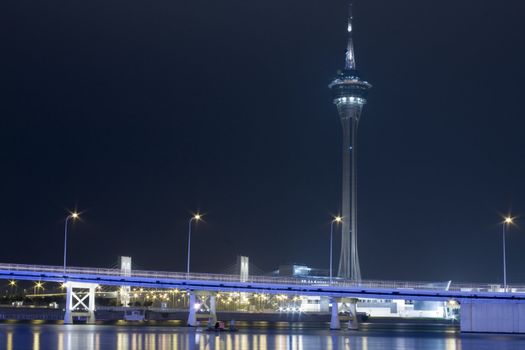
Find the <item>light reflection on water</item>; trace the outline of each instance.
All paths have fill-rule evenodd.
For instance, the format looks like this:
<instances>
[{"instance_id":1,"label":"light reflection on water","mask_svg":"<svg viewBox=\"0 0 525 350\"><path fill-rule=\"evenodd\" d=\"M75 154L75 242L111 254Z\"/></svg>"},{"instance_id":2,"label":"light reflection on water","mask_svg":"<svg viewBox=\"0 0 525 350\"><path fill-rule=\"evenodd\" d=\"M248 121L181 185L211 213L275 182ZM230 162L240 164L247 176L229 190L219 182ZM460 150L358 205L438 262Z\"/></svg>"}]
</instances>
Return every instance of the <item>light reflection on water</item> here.
<instances>
[{"instance_id":1,"label":"light reflection on water","mask_svg":"<svg viewBox=\"0 0 525 350\"><path fill-rule=\"evenodd\" d=\"M40 348L40 333L39 331L35 331L33 334L33 350L39 350Z\"/></svg>"},{"instance_id":2,"label":"light reflection on water","mask_svg":"<svg viewBox=\"0 0 525 350\"><path fill-rule=\"evenodd\" d=\"M236 333L222 333L218 334L197 329L174 327L155 327L91 325L43 325L21 324L0 324L0 349L13 350L27 349L36 350L56 349L61 350L103 350L107 349L128 350L173 350L184 349L207 350L240 350L249 349L272 350L276 349L289 350L306 350L315 349L338 350L402 350L469 350L500 349L504 350L525 349L525 336L513 335L462 335L458 333L413 331L379 330L370 330L358 332L338 331L333 332L320 329L293 329L289 330L261 329L243 329Z\"/></svg>"},{"instance_id":3,"label":"light reflection on water","mask_svg":"<svg viewBox=\"0 0 525 350\"><path fill-rule=\"evenodd\" d=\"M6 342L7 344L6 349L8 350L12 350L13 348L13 333L14 332L10 331L7 333Z\"/></svg>"}]
</instances>

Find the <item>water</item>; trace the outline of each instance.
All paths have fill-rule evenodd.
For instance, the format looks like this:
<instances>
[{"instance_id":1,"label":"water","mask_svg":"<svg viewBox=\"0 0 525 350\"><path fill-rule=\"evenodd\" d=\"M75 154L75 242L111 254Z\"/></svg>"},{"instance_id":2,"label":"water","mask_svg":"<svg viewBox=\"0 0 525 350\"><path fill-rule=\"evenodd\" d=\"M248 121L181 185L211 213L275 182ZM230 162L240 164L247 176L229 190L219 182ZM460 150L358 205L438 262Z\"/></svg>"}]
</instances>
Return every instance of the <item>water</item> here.
<instances>
[{"instance_id":1,"label":"water","mask_svg":"<svg viewBox=\"0 0 525 350\"><path fill-rule=\"evenodd\" d=\"M223 333L207 332L201 329L165 326L93 325L27 324L5 324L0 324L0 349L13 350L104 350L108 349L155 350L197 349L230 350L258 349L265 350L275 349L296 350L324 349L331 350L395 350L399 349L438 350L512 350L525 349L525 336L515 335L460 334L455 328L426 329L420 330L390 325L382 328L369 327L362 331L330 331L322 328L286 327L269 327L245 328L233 333Z\"/></svg>"}]
</instances>

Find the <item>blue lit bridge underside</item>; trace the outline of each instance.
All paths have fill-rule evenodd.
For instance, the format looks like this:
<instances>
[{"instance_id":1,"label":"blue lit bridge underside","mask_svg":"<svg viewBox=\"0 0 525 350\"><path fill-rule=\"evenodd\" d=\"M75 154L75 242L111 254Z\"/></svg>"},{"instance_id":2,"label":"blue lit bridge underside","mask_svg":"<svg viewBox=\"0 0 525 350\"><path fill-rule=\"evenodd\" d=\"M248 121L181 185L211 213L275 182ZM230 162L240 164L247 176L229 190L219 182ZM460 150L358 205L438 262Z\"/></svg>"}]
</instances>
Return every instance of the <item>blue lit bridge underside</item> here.
<instances>
[{"instance_id":1,"label":"blue lit bridge underside","mask_svg":"<svg viewBox=\"0 0 525 350\"><path fill-rule=\"evenodd\" d=\"M369 298L394 299L445 301L453 299L458 301L469 300L520 301L525 302L525 286L508 286L506 293L499 284L466 284L452 283L446 290L441 286L433 288L432 283L391 281L365 281L357 282L349 280L337 279L330 282L326 279L285 278L281 277L250 276L246 282L241 282L238 275L209 274L205 273L187 273L133 270L130 276L125 276L117 269L68 267L64 275L63 267L57 266L10 264L0 264L0 279L34 280L49 282L62 282L66 281L116 286L127 285L139 287L173 288L203 291L247 292L261 292L273 294L293 294L323 296L346 298Z\"/></svg>"},{"instance_id":2,"label":"blue lit bridge underside","mask_svg":"<svg viewBox=\"0 0 525 350\"><path fill-rule=\"evenodd\" d=\"M121 270L115 269L68 267L64 273L63 267L59 266L0 264L0 279L10 279L65 283L67 287L65 323L70 323L75 312L83 307L94 322L94 288L98 285L186 289L190 292L190 301L188 325L196 324L195 312L192 306L195 302L195 293L208 293L213 310L213 318L216 319L214 292L250 292L321 296L330 297L332 301L332 315L331 328L339 329L338 302L349 302L355 313L355 303L357 298L397 299L414 300L443 301L455 300L461 304L461 330L465 332L488 332L525 333L525 285L508 285L506 291L500 284L473 284L451 283L444 289L443 284L435 285L431 283L391 281L356 281L341 279L334 279L331 284L327 278L296 278L257 276L249 276L245 282L240 281L240 275L232 275L197 273L187 273L136 270L123 274ZM75 289L84 289L84 294L75 294ZM358 328L353 323L352 328Z\"/></svg>"}]
</instances>

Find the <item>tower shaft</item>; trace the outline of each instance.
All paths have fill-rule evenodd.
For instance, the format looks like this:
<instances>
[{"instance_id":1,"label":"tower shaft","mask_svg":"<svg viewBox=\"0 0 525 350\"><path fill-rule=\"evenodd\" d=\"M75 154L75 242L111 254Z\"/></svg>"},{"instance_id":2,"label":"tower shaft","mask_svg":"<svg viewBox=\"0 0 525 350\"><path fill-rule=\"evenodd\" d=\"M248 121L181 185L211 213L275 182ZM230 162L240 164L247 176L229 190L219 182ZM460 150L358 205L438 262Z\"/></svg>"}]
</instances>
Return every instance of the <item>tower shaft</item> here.
<instances>
[{"instance_id":1,"label":"tower shaft","mask_svg":"<svg viewBox=\"0 0 525 350\"><path fill-rule=\"evenodd\" d=\"M356 189L357 181L356 163L357 149L357 131L362 105L339 103L337 106L339 115L341 120L343 135L342 160L342 211L343 221L342 226L341 249L338 274L340 277L344 277L359 281L361 278L357 246L357 193Z\"/></svg>"}]
</instances>

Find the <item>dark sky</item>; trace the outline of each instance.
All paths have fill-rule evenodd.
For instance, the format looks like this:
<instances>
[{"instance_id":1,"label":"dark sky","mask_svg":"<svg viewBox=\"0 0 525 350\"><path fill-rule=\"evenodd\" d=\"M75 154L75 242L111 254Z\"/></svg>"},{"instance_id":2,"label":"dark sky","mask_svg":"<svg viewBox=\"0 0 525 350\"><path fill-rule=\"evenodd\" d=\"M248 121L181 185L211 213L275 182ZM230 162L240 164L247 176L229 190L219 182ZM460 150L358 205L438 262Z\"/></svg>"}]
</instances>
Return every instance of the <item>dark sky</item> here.
<instances>
[{"instance_id":1,"label":"dark sky","mask_svg":"<svg viewBox=\"0 0 525 350\"><path fill-rule=\"evenodd\" d=\"M99 1L58 0L49 2L5 1L0 5L0 167L0 261L61 265L64 221L68 208L82 210L83 221L70 227L69 261L72 265L110 267L116 263L118 255L132 255L136 266L145 269L185 270L188 220L192 211L204 211L206 222L197 226L192 239L192 270L220 272L241 253L265 271L289 261L327 268L330 214L340 211L341 129L327 86L338 69L342 68L346 41L346 0L225 0ZM524 0L397 0L358 0L354 4L356 60L363 77L374 85L359 128L359 249L364 279L501 281L501 213L525 214L525 123L524 119L525 5ZM525 220L508 234L509 281L525 283Z\"/></svg>"}]
</instances>

